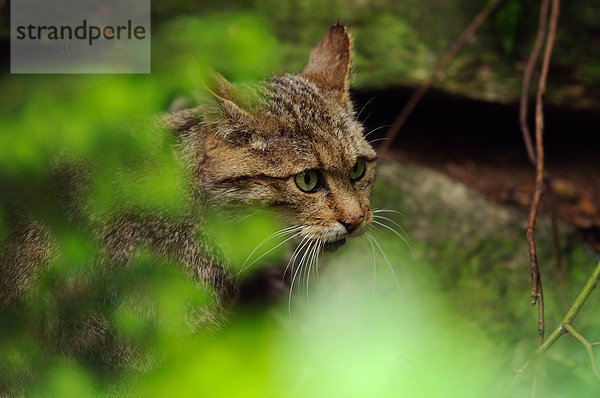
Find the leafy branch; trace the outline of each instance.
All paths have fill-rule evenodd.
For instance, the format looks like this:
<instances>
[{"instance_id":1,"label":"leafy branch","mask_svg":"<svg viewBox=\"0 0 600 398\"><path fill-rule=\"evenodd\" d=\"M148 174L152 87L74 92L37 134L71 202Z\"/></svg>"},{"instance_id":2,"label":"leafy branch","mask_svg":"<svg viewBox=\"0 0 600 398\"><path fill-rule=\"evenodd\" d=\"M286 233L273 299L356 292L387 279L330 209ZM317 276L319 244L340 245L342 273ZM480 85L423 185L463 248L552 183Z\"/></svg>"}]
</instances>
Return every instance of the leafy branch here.
<instances>
[{"instance_id":1,"label":"leafy branch","mask_svg":"<svg viewBox=\"0 0 600 398\"><path fill-rule=\"evenodd\" d=\"M564 324L564 329L571 334L571 335L582 343L588 352L592 367L594 373L600 382L600 374L598 368L596 359L593 351L593 347L594 343L590 343L582 336L569 324Z\"/></svg>"},{"instance_id":2,"label":"leafy branch","mask_svg":"<svg viewBox=\"0 0 600 398\"><path fill-rule=\"evenodd\" d=\"M536 352L538 354L544 354L558 339L562 335L569 331L564 327L568 325L570 326L580 311L586 301L592 292L597 286L600 281L600 262L599 262L589 279L571 307L564 317L560 324L552 333L544 343L544 344L540 346Z\"/></svg>"},{"instance_id":3,"label":"leafy branch","mask_svg":"<svg viewBox=\"0 0 600 398\"><path fill-rule=\"evenodd\" d=\"M591 294L600 282L600 261L571 307L567 312L557 328L552 332L548 338L536 351L536 357L541 356L551 348L561 336L568 333L581 342L587 350L591 360L594 373L600 382L600 374L598 370L597 363L592 347L596 345L600 345L600 342L590 343L573 328L572 323ZM531 360L522 366L518 372L521 373L530 365Z\"/></svg>"},{"instance_id":4,"label":"leafy branch","mask_svg":"<svg viewBox=\"0 0 600 398\"><path fill-rule=\"evenodd\" d=\"M551 56L555 41L560 7L560 0L552 0L549 21L547 21L549 4L549 0L541 0L539 23L536 39L524 73L520 110L520 126L530 162L535 165L536 169L535 189L532 197L527 227L527 239L529 251L532 287L531 300L532 305L538 304L538 348L536 352L536 357L542 355L563 335L568 333L583 344L588 353L594 373L600 382L600 374L594 352L592 347L600 343L590 343L571 325L592 292L597 286L600 280L600 261L574 303L567 311L559 326L552 333L544 343L544 331L545 327L542 283L538 265L535 241L535 225L541 200L549 179L544 169L544 153L543 142L544 122L543 103ZM532 144L527 122L528 94L532 75L546 37L536 99L535 118L535 152ZM555 238L555 247L559 249L555 222L553 218L553 234ZM520 371L524 371L531 361L521 367ZM560 257L556 261L561 272ZM557 256L561 255L558 249ZM563 293L563 299L567 296Z\"/></svg>"}]
</instances>

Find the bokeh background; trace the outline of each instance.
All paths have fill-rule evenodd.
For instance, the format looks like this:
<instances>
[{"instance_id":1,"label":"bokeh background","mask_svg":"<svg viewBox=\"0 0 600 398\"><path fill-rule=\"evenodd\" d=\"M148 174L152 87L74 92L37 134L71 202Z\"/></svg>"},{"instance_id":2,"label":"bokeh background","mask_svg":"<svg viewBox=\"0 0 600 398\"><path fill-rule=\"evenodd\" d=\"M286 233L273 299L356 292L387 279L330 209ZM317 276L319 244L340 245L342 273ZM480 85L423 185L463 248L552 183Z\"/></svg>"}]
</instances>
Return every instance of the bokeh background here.
<instances>
[{"instance_id":1,"label":"bokeh background","mask_svg":"<svg viewBox=\"0 0 600 398\"><path fill-rule=\"evenodd\" d=\"M487 2L483 0L421 1L165 1L152 3L152 73L148 75L9 75L9 3L0 0L0 203L0 240L6 245L19 213L49 227L57 247L51 262L17 305L0 309L0 396L78 396L339 397L598 396L600 389L582 345L565 335L534 369L514 375L536 350L536 310L529 306L529 267L525 237L526 211L535 173L527 161L517 122L521 78L537 25L538 1L505 0L445 72L393 143L388 158L380 160L373 207L401 212L387 214L387 225L399 234L380 226L373 229L377 244L355 239L336 252L320 258L319 278L296 284L293 296L267 305L237 307L225 326L192 332L187 318L190 309L205 306L209 297L173 264L162 263L140 248L130 269L109 273L95 266L98 252L93 234L79 225L92 225L123 205L180 215L190 210L183 181L186 176L172 149L173 139L155 126L154 117L182 97L194 102L208 67L218 71L232 82L244 83L302 69L311 48L337 18L345 22L354 40L353 92L361 119L377 141L415 88L426 79L438 60ZM599 141L600 79L600 2L564 1L546 98L548 167L558 178L556 193L567 304L574 299L598 260L600 213ZM207 227L215 248L234 270L240 270L253 248L282 225L271 214L251 211L247 214L223 210L213 213ZM130 366L116 366L68 351L70 332L97 315L111 322L120 337L132 342L142 360ZM538 247L546 297L547 331L557 326L566 306L557 272L548 212L544 209L538 223ZM65 196L72 194L55 177L56 169L86 169L85 208L75 221L64 207ZM599 340L597 293L591 297L576 322L577 329L591 341ZM261 268L285 264L292 249L284 243L239 276L246 278ZM69 320L53 329L52 320L64 317ZM259 249L256 258L281 241Z\"/></svg>"}]
</instances>

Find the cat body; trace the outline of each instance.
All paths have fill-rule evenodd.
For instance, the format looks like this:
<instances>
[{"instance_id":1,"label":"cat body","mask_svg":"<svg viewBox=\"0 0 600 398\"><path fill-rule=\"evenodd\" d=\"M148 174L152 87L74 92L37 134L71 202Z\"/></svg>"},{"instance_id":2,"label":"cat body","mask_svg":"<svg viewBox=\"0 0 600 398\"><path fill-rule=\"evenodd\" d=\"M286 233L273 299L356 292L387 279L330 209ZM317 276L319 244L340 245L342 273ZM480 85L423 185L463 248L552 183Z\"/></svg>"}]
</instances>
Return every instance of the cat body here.
<instances>
[{"instance_id":1,"label":"cat body","mask_svg":"<svg viewBox=\"0 0 600 398\"><path fill-rule=\"evenodd\" d=\"M308 63L300 74L279 76L242 91L218 75L208 85L209 99L198 107L173 112L162 117L162 123L175 132L183 158L188 166L195 198L192 202L205 208L213 203L274 207L287 221L298 245L315 252L340 247L347 238L362 234L372 221L369 197L375 174L376 153L364 138L362 126L357 120L348 92L348 77L351 58L351 41L344 24L333 24L312 51ZM228 269L203 239L198 216L184 216L179 219L160 215L123 212L104 222L96 234L104 247L106 267L126 267L137 247L146 246L156 255L176 261L199 282L213 291L218 308L227 308L234 302L238 289ZM9 306L18 299L51 256L53 241L43 226L31 221L14 230L0 258L0 306ZM89 328L93 333L83 332L86 352L95 344L105 347L110 333L104 321L98 320Z\"/></svg>"},{"instance_id":2,"label":"cat body","mask_svg":"<svg viewBox=\"0 0 600 398\"><path fill-rule=\"evenodd\" d=\"M313 50L307 65L300 74L279 76L250 89L252 94L244 96L222 77L216 76L209 88L213 101L210 105L175 112L165 116L165 123L180 134L183 147L196 179L195 189L210 202L262 205L276 208L292 227L298 227L298 240L305 238L323 248L335 248L343 243L348 236L358 236L367 229L372 219L369 197L375 174L376 153L364 138L362 125L358 122L348 92L348 77L351 58L351 42L344 26L339 22L331 27ZM300 187L297 181L300 175L315 187Z\"/></svg>"}]
</instances>

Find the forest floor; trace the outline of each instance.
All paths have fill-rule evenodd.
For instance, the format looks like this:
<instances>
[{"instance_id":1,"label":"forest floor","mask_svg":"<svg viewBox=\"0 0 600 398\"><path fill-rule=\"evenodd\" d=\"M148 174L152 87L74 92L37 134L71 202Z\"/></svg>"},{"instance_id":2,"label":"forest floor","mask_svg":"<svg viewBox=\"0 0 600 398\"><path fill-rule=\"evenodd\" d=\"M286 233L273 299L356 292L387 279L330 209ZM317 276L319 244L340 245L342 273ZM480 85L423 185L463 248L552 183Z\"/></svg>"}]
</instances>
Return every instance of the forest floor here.
<instances>
[{"instance_id":1,"label":"forest floor","mask_svg":"<svg viewBox=\"0 0 600 398\"><path fill-rule=\"evenodd\" d=\"M467 155L448 160L439 153L435 153L416 146L390 152L390 157L403 162L409 162L428 167L441 172L456 180L460 181L481 193L490 200L499 203L515 206L524 210L528 210L534 188L535 172L529 164L505 164L471 158ZM600 173L582 164L576 164L569 167L549 167L553 195L547 195L542 210L548 212L555 211L558 216L573 226L585 242L596 250L600 250Z\"/></svg>"}]
</instances>

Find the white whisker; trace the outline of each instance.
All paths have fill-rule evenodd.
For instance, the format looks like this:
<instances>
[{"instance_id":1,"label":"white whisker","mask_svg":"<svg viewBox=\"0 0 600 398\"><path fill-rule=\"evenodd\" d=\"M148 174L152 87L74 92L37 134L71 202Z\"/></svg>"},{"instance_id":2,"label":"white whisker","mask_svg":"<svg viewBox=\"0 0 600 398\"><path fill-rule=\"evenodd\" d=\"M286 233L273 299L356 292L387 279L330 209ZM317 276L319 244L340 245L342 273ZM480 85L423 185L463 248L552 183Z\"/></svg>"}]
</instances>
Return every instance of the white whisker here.
<instances>
[{"instance_id":1,"label":"white whisker","mask_svg":"<svg viewBox=\"0 0 600 398\"><path fill-rule=\"evenodd\" d=\"M372 130L363 137L366 138L373 133L383 128L390 127L393 125L390 124L386 125L380 126Z\"/></svg>"},{"instance_id":2,"label":"white whisker","mask_svg":"<svg viewBox=\"0 0 600 398\"><path fill-rule=\"evenodd\" d=\"M232 188L218 194L208 199L212 201L220 197L239 190L242 188L235 187L237 188Z\"/></svg>"},{"instance_id":3,"label":"white whisker","mask_svg":"<svg viewBox=\"0 0 600 398\"><path fill-rule=\"evenodd\" d=\"M400 233L401 231L404 235L408 235L406 231L402 226L392 219L388 218L389 217L382 216L378 214L374 214L373 217L374 218L375 218L388 221L400 229Z\"/></svg>"},{"instance_id":4,"label":"white whisker","mask_svg":"<svg viewBox=\"0 0 600 398\"><path fill-rule=\"evenodd\" d=\"M373 260L372 266L373 270L372 290L372 294L374 294L377 275L377 265L375 249L373 243L371 242L370 235L372 235L368 233L366 235L365 234L366 240L369 244L372 250Z\"/></svg>"},{"instance_id":5,"label":"white whisker","mask_svg":"<svg viewBox=\"0 0 600 398\"><path fill-rule=\"evenodd\" d=\"M313 233L307 242L309 242L309 243L296 269L294 272L291 283L288 298L288 313L290 317L290 321L291 319L291 300L293 291L293 287L297 276L299 272L303 267L303 264L307 254L311 249L312 245L315 244L316 241L309 240L315 235Z\"/></svg>"},{"instance_id":6,"label":"white whisker","mask_svg":"<svg viewBox=\"0 0 600 398\"><path fill-rule=\"evenodd\" d=\"M373 96L362 108L355 118L355 120L356 122L364 110L376 97L380 95L380 94Z\"/></svg>"},{"instance_id":7,"label":"white whisker","mask_svg":"<svg viewBox=\"0 0 600 398\"><path fill-rule=\"evenodd\" d=\"M269 250L247 265L245 263L237 274L238 277L244 270L245 270L250 267L265 256L285 243L299 235L300 235L301 231L295 233ZM292 233L296 231L296 229L292 229L294 230L287 231L283 233L280 235L276 235L276 236L280 236L284 235L288 233ZM275 236L274 236L269 239L269 240L274 238ZM253 251L249 257L254 253ZM262 244L258 246L260 247Z\"/></svg>"},{"instance_id":8,"label":"white whisker","mask_svg":"<svg viewBox=\"0 0 600 398\"><path fill-rule=\"evenodd\" d=\"M373 223L383 227L387 229L397 235L406 245L411 252L412 255L415 256L415 254L408 240L397 231L391 227L383 223L378 221L374 218L372 221Z\"/></svg>"},{"instance_id":9,"label":"white whisker","mask_svg":"<svg viewBox=\"0 0 600 398\"><path fill-rule=\"evenodd\" d=\"M361 123L364 125L365 125L367 121L376 109L376 106L367 116Z\"/></svg>"},{"instance_id":10,"label":"white whisker","mask_svg":"<svg viewBox=\"0 0 600 398\"><path fill-rule=\"evenodd\" d=\"M305 270L304 264L305 265L306 263L304 262L310 258L310 253L314 247L313 245L316 242L311 240L304 252L303 256L302 256L300 261L298 264L297 270L300 270L300 275L299 273L300 280L302 279L302 275ZM293 279L292 282L292 286L291 286L293 289ZM294 277L295 279L295 274Z\"/></svg>"},{"instance_id":11,"label":"white whisker","mask_svg":"<svg viewBox=\"0 0 600 398\"><path fill-rule=\"evenodd\" d=\"M367 232L367 235L371 238L372 242L376 245L378 249L381 253L385 260L391 272L398 287L400 289L400 285L392 266L387 256L373 235Z\"/></svg>"},{"instance_id":12,"label":"white whisker","mask_svg":"<svg viewBox=\"0 0 600 398\"><path fill-rule=\"evenodd\" d=\"M386 137L381 137L383 138L379 138L368 141L368 144L372 144L379 141L390 140L390 138Z\"/></svg>"},{"instance_id":13,"label":"white whisker","mask_svg":"<svg viewBox=\"0 0 600 398\"><path fill-rule=\"evenodd\" d=\"M315 249L317 245L315 240L315 244L313 244L308 253L304 268L301 272L300 276L300 280L305 279L306 283L306 289L308 293L308 283L309 285L308 276L312 260L312 257Z\"/></svg>"},{"instance_id":14,"label":"white whisker","mask_svg":"<svg viewBox=\"0 0 600 398\"><path fill-rule=\"evenodd\" d=\"M404 214L396 210L388 209L375 209L371 211L373 214L382 213L394 213L404 218L405 217Z\"/></svg>"},{"instance_id":15,"label":"white whisker","mask_svg":"<svg viewBox=\"0 0 600 398\"><path fill-rule=\"evenodd\" d=\"M318 248L317 253L315 272L317 280L318 282L319 278L319 269L318 262L320 254L325 244L325 242L321 241Z\"/></svg>"},{"instance_id":16,"label":"white whisker","mask_svg":"<svg viewBox=\"0 0 600 398\"><path fill-rule=\"evenodd\" d=\"M257 214L258 212L259 211L255 211L243 217L236 221L235 221L233 225L234 225L238 224L247 219Z\"/></svg>"},{"instance_id":17,"label":"white whisker","mask_svg":"<svg viewBox=\"0 0 600 398\"><path fill-rule=\"evenodd\" d=\"M380 220L384 220L388 221L397 227L400 231L405 239L405 241L408 247L412 249L409 236L405 229L398 223L392 219L389 218L384 216L378 215L373 215L373 217Z\"/></svg>"},{"instance_id":18,"label":"white whisker","mask_svg":"<svg viewBox=\"0 0 600 398\"><path fill-rule=\"evenodd\" d=\"M290 267L291 264L292 268L291 272L293 272L293 265L297 257L300 253L303 247L307 245L309 242L310 236L304 236L292 254L289 261L284 270L282 277L282 282L284 281L285 275Z\"/></svg>"},{"instance_id":19,"label":"white whisker","mask_svg":"<svg viewBox=\"0 0 600 398\"><path fill-rule=\"evenodd\" d=\"M285 228L277 231L271 234L266 238L258 245L256 247L250 254L246 259L243 265L244 266L245 266L253 254L263 245L270 240L274 238L279 236L284 235L289 232L293 232L296 230L301 228L302 227L293 226L291 227Z\"/></svg>"},{"instance_id":20,"label":"white whisker","mask_svg":"<svg viewBox=\"0 0 600 398\"><path fill-rule=\"evenodd\" d=\"M317 263L319 250L321 246L321 241L317 237L316 242L317 242L312 250L310 255L310 259L308 262L306 281L306 290L307 300L310 305L309 291L310 277L311 271L315 266L315 269L318 265Z\"/></svg>"}]
</instances>

